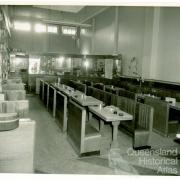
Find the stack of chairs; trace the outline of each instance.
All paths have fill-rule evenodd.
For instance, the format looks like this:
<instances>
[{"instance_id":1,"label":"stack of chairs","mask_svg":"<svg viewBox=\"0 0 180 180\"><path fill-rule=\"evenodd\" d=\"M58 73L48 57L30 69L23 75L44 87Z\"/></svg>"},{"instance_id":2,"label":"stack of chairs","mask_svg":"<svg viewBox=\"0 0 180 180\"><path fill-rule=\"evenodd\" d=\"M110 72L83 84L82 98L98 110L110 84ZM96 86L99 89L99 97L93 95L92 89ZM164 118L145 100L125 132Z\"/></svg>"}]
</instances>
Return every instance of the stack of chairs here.
<instances>
[{"instance_id":1,"label":"stack of chairs","mask_svg":"<svg viewBox=\"0 0 180 180\"><path fill-rule=\"evenodd\" d=\"M29 107L29 102L30 101L26 100L26 92L24 89L24 85L25 84L21 83L21 79L17 79L13 78L15 79L6 80L7 83L2 85L2 92L4 96L4 99L1 99L0 104L0 113L17 113L19 118L26 118L28 117Z\"/></svg>"},{"instance_id":2,"label":"stack of chairs","mask_svg":"<svg viewBox=\"0 0 180 180\"><path fill-rule=\"evenodd\" d=\"M24 89L24 84L22 84L20 80L12 79L14 80L7 80L5 84L2 85L2 97L0 100L0 126L1 124L0 133L0 146L4 148L0 150L0 161L4 161L0 165L0 172L5 173L33 173L34 171L33 161L34 153L35 131L35 122L29 118L29 102L26 98L26 93ZM6 157L8 153L9 157L7 159ZM21 163L25 161L27 163Z\"/></svg>"}]
</instances>

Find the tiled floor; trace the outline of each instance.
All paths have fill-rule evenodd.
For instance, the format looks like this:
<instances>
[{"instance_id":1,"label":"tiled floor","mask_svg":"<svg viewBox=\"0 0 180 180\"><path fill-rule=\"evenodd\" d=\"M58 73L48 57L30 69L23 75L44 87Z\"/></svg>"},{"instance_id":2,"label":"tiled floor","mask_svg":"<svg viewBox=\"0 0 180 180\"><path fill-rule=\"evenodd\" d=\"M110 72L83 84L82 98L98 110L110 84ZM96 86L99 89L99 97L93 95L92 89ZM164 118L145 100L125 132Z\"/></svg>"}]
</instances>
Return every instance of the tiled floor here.
<instances>
[{"instance_id":1,"label":"tiled floor","mask_svg":"<svg viewBox=\"0 0 180 180\"><path fill-rule=\"evenodd\" d=\"M164 167L162 161L160 165L148 162L140 163L140 161L145 156L130 155L126 152L132 152L132 139L130 136L119 130L119 134L118 137L120 148L112 151L110 151L111 133L111 129L110 125L106 125L104 131L102 135L101 148L101 155L89 157L79 158L68 142L66 138L66 134L63 134L55 122L52 116L46 109L42 102L39 100L38 96L29 96L28 98L30 101L30 118L35 120L37 124L36 131L35 153L34 162L35 173L75 174L130 174L153 175L162 175L161 171L165 175L169 174L173 174L180 175L180 166L179 161L175 161L175 165L169 165L169 164ZM151 143L153 149L158 149L161 147L165 149L173 148L179 148L179 146L172 141L172 138L164 138L154 133L153 132ZM155 155L153 155L147 158L152 159L161 159L165 158ZM157 173L159 169L160 173Z\"/></svg>"}]
</instances>

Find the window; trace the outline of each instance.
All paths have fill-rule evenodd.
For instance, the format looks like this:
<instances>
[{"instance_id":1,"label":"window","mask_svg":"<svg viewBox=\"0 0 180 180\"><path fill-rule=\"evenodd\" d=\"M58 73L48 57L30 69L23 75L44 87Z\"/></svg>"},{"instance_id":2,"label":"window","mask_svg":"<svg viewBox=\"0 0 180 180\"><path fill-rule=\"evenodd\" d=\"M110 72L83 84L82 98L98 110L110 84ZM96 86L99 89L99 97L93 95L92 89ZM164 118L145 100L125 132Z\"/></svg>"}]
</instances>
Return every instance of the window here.
<instances>
[{"instance_id":1,"label":"window","mask_svg":"<svg viewBox=\"0 0 180 180\"><path fill-rule=\"evenodd\" d=\"M47 29L48 32L51 33L56 33L57 35L57 26L48 26Z\"/></svg>"},{"instance_id":2,"label":"window","mask_svg":"<svg viewBox=\"0 0 180 180\"><path fill-rule=\"evenodd\" d=\"M76 35L77 31L77 28L75 27L66 26L62 26L62 33L65 35Z\"/></svg>"},{"instance_id":3,"label":"window","mask_svg":"<svg viewBox=\"0 0 180 180\"><path fill-rule=\"evenodd\" d=\"M15 21L14 24L14 29L24 31L30 31L31 29L31 24L27 22L23 22Z\"/></svg>"},{"instance_id":4,"label":"window","mask_svg":"<svg viewBox=\"0 0 180 180\"><path fill-rule=\"evenodd\" d=\"M35 32L39 33L43 33L46 32L46 25L42 24L36 24L35 27Z\"/></svg>"}]
</instances>

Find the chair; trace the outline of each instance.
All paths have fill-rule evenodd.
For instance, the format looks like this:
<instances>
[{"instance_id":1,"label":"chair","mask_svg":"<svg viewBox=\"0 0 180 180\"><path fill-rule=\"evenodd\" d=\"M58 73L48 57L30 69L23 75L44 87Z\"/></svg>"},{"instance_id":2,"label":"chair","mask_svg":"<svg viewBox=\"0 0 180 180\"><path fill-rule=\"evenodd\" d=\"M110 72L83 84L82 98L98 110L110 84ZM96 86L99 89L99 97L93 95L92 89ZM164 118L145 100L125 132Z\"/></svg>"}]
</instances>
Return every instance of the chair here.
<instances>
[{"instance_id":1,"label":"chair","mask_svg":"<svg viewBox=\"0 0 180 180\"><path fill-rule=\"evenodd\" d=\"M77 104L71 100L70 100L68 104L68 120L67 131L68 139L75 150L80 156L95 154L99 154L100 152L100 144L101 136L99 132L88 123L86 121L86 116L87 116L85 108Z\"/></svg>"}]
</instances>

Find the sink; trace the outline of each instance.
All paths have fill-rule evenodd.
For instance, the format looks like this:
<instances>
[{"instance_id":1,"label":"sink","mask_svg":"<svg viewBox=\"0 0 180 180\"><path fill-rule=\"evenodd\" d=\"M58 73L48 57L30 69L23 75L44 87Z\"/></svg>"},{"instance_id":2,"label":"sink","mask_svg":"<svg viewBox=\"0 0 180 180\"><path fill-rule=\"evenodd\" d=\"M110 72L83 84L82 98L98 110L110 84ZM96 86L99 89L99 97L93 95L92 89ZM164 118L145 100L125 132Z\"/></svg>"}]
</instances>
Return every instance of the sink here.
<instances>
[{"instance_id":1,"label":"sink","mask_svg":"<svg viewBox=\"0 0 180 180\"><path fill-rule=\"evenodd\" d=\"M0 132L3 131L7 131L15 129L19 126L19 119L17 113L0 113Z\"/></svg>"}]
</instances>

